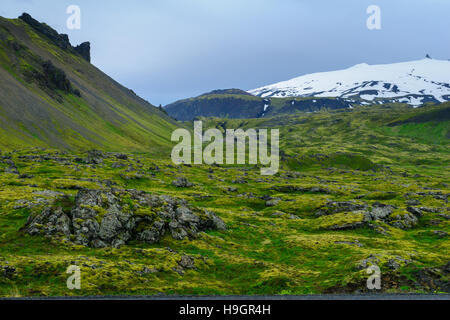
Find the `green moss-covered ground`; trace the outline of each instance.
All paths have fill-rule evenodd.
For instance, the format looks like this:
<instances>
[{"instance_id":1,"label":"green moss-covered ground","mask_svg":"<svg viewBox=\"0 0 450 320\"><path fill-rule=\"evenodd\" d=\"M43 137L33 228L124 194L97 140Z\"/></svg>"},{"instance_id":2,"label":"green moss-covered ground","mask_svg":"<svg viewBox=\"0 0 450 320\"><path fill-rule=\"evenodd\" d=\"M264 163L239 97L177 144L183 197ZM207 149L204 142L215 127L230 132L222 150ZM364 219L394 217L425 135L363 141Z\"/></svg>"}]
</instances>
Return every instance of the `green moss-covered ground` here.
<instances>
[{"instance_id":1,"label":"green moss-covered ground","mask_svg":"<svg viewBox=\"0 0 450 320\"><path fill-rule=\"evenodd\" d=\"M365 268L358 267L365 258L373 261L381 268L383 291L395 293L414 292L443 292L441 283L448 283L448 275L440 268L450 261L450 229L448 204L446 198L450 192L448 121L420 123L408 122L391 125L393 119L413 118L424 113L448 106L412 110L394 106L388 111L382 107L364 108L349 112L326 112L265 120L246 120L243 126L241 120L221 120L218 127L272 127L281 129L282 169L274 177L262 177L258 167L208 166L174 166L168 158L144 154L130 154L128 160L118 160L113 154L106 157L101 165L88 165L79 160L87 155L37 149L3 151L0 168L0 296L108 295L199 294L312 294L338 292L365 292L367 275ZM159 243L151 245L133 242L118 249L92 249L57 240L30 236L21 231L30 213L40 210L60 197L50 191L68 195L71 200L80 188L101 189L110 186L184 198L194 205L215 212L228 226L227 231L209 231L192 240L177 241L168 236ZM333 227L351 224L365 220L362 214L345 212L319 217L314 214L329 201L353 201L370 205L377 203L396 206L391 218L404 216L412 200L417 200L415 207L435 208L436 212L424 212L417 225L410 229L400 229L380 221L354 228L333 231ZM82 271L81 290L67 290L65 269L72 264L80 266ZM180 260L185 254L194 258L196 268L180 270ZM189 188L176 188L171 182L179 177L185 177L196 186ZM7 159L14 162L20 175L4 172L9 166ZM220 121L206 118L207 127L215 127ZM266 206L268 196L280 200L273 206ZM422 274L430 274L434 282L427 282ZM15 271L7 275L6 266L13 267ZM38 155L37 160L25 158ZM234 183L242 180L248 183Z\"/></svg>"}]
</instances>

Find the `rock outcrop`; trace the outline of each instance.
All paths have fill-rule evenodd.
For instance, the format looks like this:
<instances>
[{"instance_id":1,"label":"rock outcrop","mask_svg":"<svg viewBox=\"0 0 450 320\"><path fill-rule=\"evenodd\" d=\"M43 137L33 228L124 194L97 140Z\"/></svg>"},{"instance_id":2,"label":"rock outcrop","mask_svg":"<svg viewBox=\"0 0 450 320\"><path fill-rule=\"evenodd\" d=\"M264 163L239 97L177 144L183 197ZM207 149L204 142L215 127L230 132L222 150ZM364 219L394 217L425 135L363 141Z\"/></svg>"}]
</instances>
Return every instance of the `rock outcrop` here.
<instances>
[{"instance_id":1,"label":"rock outcrop","mask_svg":"<svg viewBox=\"0 0 450 320\"><path fill-rule=\"evenodd\" d=\"M19 18L26 23L36 31L50 39L55 45L64 50L68 50L77 53L86 60L90 62L90 42L85 42L75 47L71 45L69 38L67 34L60 34L55 30L46 24L45 23L41 23L33 18L32 16L24 12Z\"/></svg>"},{"instance_id":2,"label":"rock outcrop","mask_svg":"<svg viewBox=\"0 0 450 320\"><path fill-rule=\"evenodd\" d=\"M67 34L60 34L55 30L46 24L45 23L41 23L33 18L28 13L24 13L18 18L26 23L36 31L44 35L52 41L56 45L62 49L66 50L67 49L72 48Z\"/></svg>"},{"instance_id":3,"label":"rock outcrop","mask_svg":"<svg viewBox=\"0 0 450 320\"><path fill-rule=\"evenodd\" d=\"M105 158L105 154L101 151L97 150L90 150L87 152L87 156L84 161L87 164L99 164L103 163L103 159Z\"/></svg>"},{"instance_id":4,"label":"rock outcrop","mask_svg":"<svg viewBox=\"0 0 450 320\"><path fill-rule=\"evenodd\" d=\"M182 177L178 177L177 179L172 182L172 186L173 185L179 188L189 188L194 186L195 185L186 179L188 178Z\"/></svg>"},{"instance_id":5,"label":"rock outcrop","mask_svg":"<svg viewBox=\"0 0 450 320\"><path fill-rule=\"evenodd\" d=\"M52 62L49 60L42 63L43 72L42 77L40 80L45 87L54 90L61 90L67 93L72 93L74 90L71 84L64 71L54 66Z\"/></svg>"},{"instance_id":6,"label":"rock outcrop","mask_svg":"<svg viewBox=\"0 0 450 320\"><path fill-rule=\"evenodd\" d=\"M330 215L342 212L352 212L357 211L364 210L368 209L366 204L358 204L350 201L346 202L338 202L332 201L334 202L329 202L318 210L315 215L318 216Z\"/></svg>"},{"instance_id":7,"label":"rock outcrop","mask_svg":"<svg viewBox=\"0 0 450 320\"><path fill-rule=\"evenodd\" d=\"M75 51L87 61L90 62L91 60L91 56L90 52L91 48L90 46L90 42L84 42L74 48Z\"/></svg>"},{"instance_id":8,"label":"rock outcrop","mask_svg":"<svg viewBox=\"0 0 450 320\"><path fill-rule=\"evenodd\" d=\"M151 244L156 243L166 234L170 234L173 238L179 240L195 238L199 232L207 230L226 230L226 224L212 212L191 207L186 201L166 196L151 195L142 191L130 190L113 190L109 191L95 190L80 190L72 205L67 198L57 200L53 206L47 207L36 215L31 215L24 229L31 235L42 235L61 238L72 241L77 244L97 248L108 247L119 247L131 240L136 240Z\"/></svg>"},{"instance_id":9,"label":"rock outcrop","mask_svg":"<svg viewBox=\"0 0 450 320\"><path fill-rule=\"evenodd\" d=\"M61 69L55 66L50 60L44 61L39 58L38 57L37 62L41 67L28 70L23 73L27 81L36 83L42 90L46 91L51 97L58 96L58 92L61 91L67 94L74 94L81 98L81 92L73 86L71 82L68 78L65 72Z\"/></svg>"},{"instance_id":10,"label":"rock outcrop","mask_svg":"<svg viewBox=\"0 0 450 320\"><path fill-rule=\"evenodd\" d=\"M388 224L399 229L408 229L412 228L418 224L419 220L423 215L423 208L408 207L406 211L396 212L397 207L376 202L369 205L365 203L358 203L351 201L338 202L330 201L323 206L314 214L318 217L341 215L347 213L348 215L355 214L362 214L365 218L352 224L336 225L333 230L356 228L366 225L381 232L379 233L386 233L384 229L371 223L377 221ZM432 210L427 208L428 212Z\"/></svg>"}]
</instances>

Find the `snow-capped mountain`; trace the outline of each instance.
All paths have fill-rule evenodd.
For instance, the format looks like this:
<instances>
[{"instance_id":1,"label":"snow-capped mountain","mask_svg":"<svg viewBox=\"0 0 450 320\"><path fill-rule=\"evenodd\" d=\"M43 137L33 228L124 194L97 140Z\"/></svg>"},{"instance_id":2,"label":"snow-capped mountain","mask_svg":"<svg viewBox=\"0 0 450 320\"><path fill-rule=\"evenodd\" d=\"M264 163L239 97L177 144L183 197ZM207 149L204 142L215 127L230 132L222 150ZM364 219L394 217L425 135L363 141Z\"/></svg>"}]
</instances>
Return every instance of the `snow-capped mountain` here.
<instances>
[{"instance_id":1,"label":"snow-capped mountain","mask_svg":"<svg viewBox=\"0 0 450 320\"><path fill-rule=\"evenodd\" d=\"M264 97L339 97L355 103L366 104L394 102L408 103L413 106L419 106L427 102L441 102L450 101L450 61L437 60L427 58L422 60L391 64L377 65L359 64L344 70L310 74L282 82L249 91L253 95Z\"/></svg>"}]
</instances>

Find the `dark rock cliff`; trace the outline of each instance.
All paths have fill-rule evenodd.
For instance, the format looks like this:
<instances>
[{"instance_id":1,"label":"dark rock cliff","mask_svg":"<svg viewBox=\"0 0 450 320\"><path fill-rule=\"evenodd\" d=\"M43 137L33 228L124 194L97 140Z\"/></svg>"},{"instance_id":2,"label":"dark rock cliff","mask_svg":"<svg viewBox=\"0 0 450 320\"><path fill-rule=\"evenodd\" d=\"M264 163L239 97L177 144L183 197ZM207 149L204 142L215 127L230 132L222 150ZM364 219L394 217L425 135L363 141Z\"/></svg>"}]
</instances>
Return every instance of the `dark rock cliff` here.
<instances>
[{"instance_id":1,"label":"dark rock cliff","mask_svg":"<svg viewBox=\"0 0 450 320\"><path fill-rule=\"evenodd\" d=\"M85 42L79 45L74 48L76 52L89 62L91 61L91 57L90 52L91 48L90 46L90 42Z\"/></svg>"},{"instance_id":2,"label":"dark rock cliff","mask_svg":"<svg viewBox=\"0 0 450 320\"><path fill-rule=\"evenodd\" d=\"M55 30L46 24L45 23L41 23L33 18L32 16L24 12L19 18L26 23L36 31L42 34L48 38L56 45L62 49L71 51L77 53L90 63L90 42L85 42L76 47L73 47L70 42L69 38L67 34L60 34Z\"/></svg>"}]
</instances>

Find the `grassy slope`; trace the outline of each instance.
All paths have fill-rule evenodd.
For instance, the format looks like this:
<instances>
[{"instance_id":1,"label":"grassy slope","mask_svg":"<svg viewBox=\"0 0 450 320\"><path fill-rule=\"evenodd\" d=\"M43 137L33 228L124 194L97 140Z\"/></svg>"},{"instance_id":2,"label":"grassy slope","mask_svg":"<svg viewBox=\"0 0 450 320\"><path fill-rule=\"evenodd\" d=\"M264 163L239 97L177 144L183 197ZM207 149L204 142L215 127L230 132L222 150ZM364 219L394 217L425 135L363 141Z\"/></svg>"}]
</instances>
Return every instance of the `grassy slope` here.
<instances>
[{"instance_id":1,"label":"grassy slope","mask_svg":"<svg viewBox=\"0 0 450 320\"><path fill-rule=\"evenodd\" d=\"M102 166L93 167L74 163L66 165L53 161L28 162L18 157L28 151L10 154L21 172L34 175L32 179L20 179L10 174L0 173L0 265L16 267L16 275L10 279L0 277L0 296L122 294L299 294L365 290L366 271L357 269L356 264L372 255L379 255L383 290L389 292L429 292L434 289L418 286L417 272L424 268L441 266L449 261L450 241L435 234L436 230L450 232L450 222L434 213L425 213L418 226L409 230L402 230L380 223L390 235L382 235L366 227L353 230L337 231L326 230L332 225L358 221L361 216L340 214L316 219L314 212L327 201L379 202L396 206L395 215L406 213L406 200L417 199L424 206L447 211L448 203L430 196L407 195L411 193L438 191L448 195L450 191L448 121L420 123L412 120L392 126L393 122L409 120L450 107L446 105L419 109L396 107L389 112L383 107L363 108L350 112L328 112L270 119L236 120L208 119L208 127L280 127L283 156L282 171L274 177L261 177L257 168L194 166L173 167L168 159L133 155L123 169L113 169L112 164L119 161L109 157ZM193 204L216 212L228 224L228 231L204 233L194 241L176 241L169 237L154 245L132 243L119 249L90 249L53 240L24 235L19 232L31 210L40 210L40 205L33 209L19 208L21 199L37 202L41 197L32 192L50 189L73 195L79 187L104 189L103 178L115 182L119 188L138 189L185 198ZM65 268L74 262L82 267L82 291L67 291ZM195 270L188 270L182 277L173 270L183 253L197 257ZM329 193L274 191L273 187L287 185L329 188ZM179 189L170 183L181 175L196 183L195 188ZM411 260L409 265L400 262L399 270L395 271L389 267L389 260L395 257ZM264 194L283 199L274 207L265 207ZM132 176L140 169L145 173L138 179L125 180L124 176ZM139 275L144 267L155 268L158 272ZM273 213L282 212L299 217L294 220ZM249 184L236 184L232 181L240 177ZM226 187L237 187L237 192L227 191ZM1 163L0 172L7 166ZM63 155L72 159L77 155Z\"/></svg>"},{"instance_id":2,"label":"grassy slope","mask_svg":"<svg viewBox=\"0 0 450 320\"><path fill-rule=\"evenodd\" d=\"M66 149L84 150L95 147L111 150L158 152L168 152L170 144L170 133L175 127L174 121L166 115L113 80L79 56L61 49L46 38L37 33L21 20L11 20L0 18L0 121L2 125L0 131L0 147L10 149L26 146L56 147ZM32 82L26 80L24 75L26 71L35 70L39 60L51 60L54 65L64 71L74 87L81 91L81 98L75 95L58 92L50 94Z\"/></svg>"},{"instance_id":3,"label":"grassy slope","mask_svg":"<svg viewBox=\"0 0 450 320\"><path fill-rule=\"evenodd\" d=\"M436 116L425 122L416 120L427 114L434 115L448 112L450 104L446 103L439 106L433 106L416 109L399 105L360 107L352 111L319 112L313 115L302 113L288 117L282 116L266 119L252 119L248 120L230 119L225 120L211 118L205 120L205 127L216 127L222 130L226 128L280 128L280 148L284 155L284 160L294 169L306 169L312 166L326 167L333 164L333 158L323 160L321 164L317 160L317 155L332 155L342 153L358 155L376 163L382 163L386 166L405 166L417 171L432 170L434 165L438 169L449 160L449 142L450 120L440 116ZM347 166L355 166L355 159L347 158ZM417 166L422 162L431 166Z\"/></svg>"},{"instance_id":4,"label":"grassy slope","mask_svg":"<svg viewBox=\"0 0 450 320\"><path fill-rule=\"evenodd\" d=\"M258 117L263 109L264 105L263 99L255 96L239 94L206 94L198 97L182 100L171 104L165 107L166 111L172 116L181 121L189 121L193 119L197 116L202 116L211 117L213 116L225 118L254 118Z\"/></svg>"}]
</instances>

